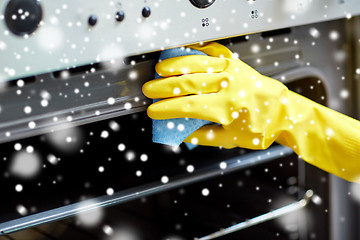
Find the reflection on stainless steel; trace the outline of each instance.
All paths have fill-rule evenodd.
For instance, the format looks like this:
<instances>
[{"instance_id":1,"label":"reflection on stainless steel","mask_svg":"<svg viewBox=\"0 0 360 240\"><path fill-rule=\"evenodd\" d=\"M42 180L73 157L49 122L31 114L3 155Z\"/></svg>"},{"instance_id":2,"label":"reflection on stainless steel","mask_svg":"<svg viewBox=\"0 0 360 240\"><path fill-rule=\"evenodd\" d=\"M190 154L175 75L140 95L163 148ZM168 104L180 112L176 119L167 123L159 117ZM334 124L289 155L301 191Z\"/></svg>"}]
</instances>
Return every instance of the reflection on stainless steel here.
<instances>
[{"instance_id":1,"label":"reflection on stainless steel","mask_svg":"<svg viewBox=\"0 0 360 240\"><path fill-rule=\"evenodd\" d=\"M194 238L197 240L208 240L217 238L234 232L239 231L252 226L268 221L304 208L309 202L309 201L314 194L312 190L307 190L302 199L298 201L270 212L259 216L248 220L227 228L221 230L203 237L199 238Z\"/></svg>"},{"instance_id":2,"label":"reflection on stainless steel","mask_svg":"<svg viewBox=\"0 0 360 240\"><path fill-rule=\"evenodd\" d=\"M274 146L266 150L253 152L240 157L231 158L224 161L226 164L226 169L220 168L218 164L203 168L193 173L171 179L168 184L164 184L159 181L148 184L138 187L132 188L122 191L117 192L110 196L103 196L89 200L65 206L14 220L1 224L0 225L0 235L6 234L42 224L59 220L101 207L106 207L158 193L167 191L176 188L204 180L224 174L230 173L239 170L274 160L283 157L291 155L294 152L289 148L282 146Z\"/></svg>"}]
</instances>

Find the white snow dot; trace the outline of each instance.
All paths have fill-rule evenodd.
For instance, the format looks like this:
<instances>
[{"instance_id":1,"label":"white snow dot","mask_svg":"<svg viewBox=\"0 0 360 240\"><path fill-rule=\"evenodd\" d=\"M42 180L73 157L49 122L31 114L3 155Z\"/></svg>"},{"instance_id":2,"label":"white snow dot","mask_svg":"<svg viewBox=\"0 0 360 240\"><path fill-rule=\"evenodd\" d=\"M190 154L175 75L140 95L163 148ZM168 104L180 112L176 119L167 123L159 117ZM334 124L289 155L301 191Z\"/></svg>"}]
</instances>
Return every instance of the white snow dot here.
<instances>
[{"instance_id":1,"label":"white snow dot","mask_svg":"<svg viewBox=\"0 0 360 240\"><path fill-rule=\"evenodd\" d=\"M241 90L241 92L240 90L238 94L240 98L245 98L246 96L247 95L245 90Z\"/></svg>"},{"instance_id":2,"label":"white snow dot","mask_svg":"<svg viewBox=\"0 0 360 240\"><path fill-rule=\"evenodd\" d=\"M186 168L189 173L192 173L194 170L194 166L192 165L188 165L187 168Z\"/></svg>"},{"instance_id":3,"label":"white snow dot","mask_svg":"<svg viewBox=\"0 0 360 240\"><path fill-rule=\"evenodd\" d=\"M69 137L65 137L67 138L65 139L67 143L71 143L72 141L72 137L68 136Z\"/></svg>"},{"instance_id":4,"label":"white snow dot","mask_svg":"<svg viewBox=\"0 0 360 240\"><path fill-rule=\"evenodd\" d=\"M30 114L32 110L33 109L29 106L27 106L24 108L24 112L27 114Z\"/></svg>"},{"instance_id":5,"label":"white snow dot","mask_svg":"<svg viewBox=\"0 0 360 240\"><path fill-rule=\"evenodd\" d=\"M132 104L128 102L124 104L124 108L128 110L132 108Z\"/></svg>"},{"instance_id":6,"label":"white snow dot","mask_svg":"<svg viewBox=\"0 0 360 240\"><path fill-rule=\"evenodd\" d=\"M202 190L202 195L204 196L208 196L210 192L209 189L205 188L203 189Z\"/></svg>"},{"instance_id":7,"label":"white snow dot","mask_svg":"<svg viewBox=\"0 0 360 240\"><path fill-rule=\"evenodd\" d=\"M141 154L140 159L141 161L146 162L148 160L148 156L145 154Z\"/></svg>"},{"instance_id":8,"label":"white snow dot","mask_svg":"<svg viewBox=\"0 0 360 240\"><path fill-rule=\"evenodd\" d=\"M235 120L236 119L239 117L239 113L237 111L233 111L235 112L232 112L232 116Z\"/></svg>"},{"instance_id":9,"label":"white snow dot","mask_svg":"<svg viewBox=\"0 0 360 240\"><path fill-rule=\"evenodd\" d=\"M177 127L177 128L179 131L183 131L185 128L186 127L182 124L179 124Z\"/></svg>"},{"instance_id":10,"label":"white snow dot","mask_svg":"<svg viewBox=\"0 0 360 240\"><path fill-rule=\"evenodd\" d=\"M113 97L109 97L111 98L108 98L107 102L109 105L113 105L115 103L115 99Z\"/></svg>"},{"instance_id":11,"label":"white snow dot","mask_svg":"<svg viewBox=\"0 0 360 240\"><path fill-rule=\"evenodd\" d=\"M28 210L22 205L17 205L16 208L17 212L21 215L23 216L27 214L28 212Z\"/></svg>"},{"instance_id":12,"label":"white snow dot","mask_svg":"<svg viewBox=\"0 0 360 240\"><path fill-rule=\"evenodd\" d=\"M139 170L136 171L136 176L139 177L142 175L142 172Z\"/></svg>"},{"instance_id":13,"label":"white snow dot","mask_svg":"<svg viewBox=\"0 0 360 240\"><path fill-rule=\"evenodd\" d=\"M25 83L23 83L25 82L21 79L17 81L17 86L19 87L23 87Z\"/></svg>"},{"instance_id":14,"label":"white snow dot","mask_svg":"<svg viewBox=\"0 0 360 240\"><path fill-rule=\"evenodd\" d=\"M48 162L53 165L57 164L57 160L55 156L53 154L49 154L47 157Z\"/></svg>"},{"instance_id":15,"label":"white snow dot","mask_svg":"<svg viewBox=\"0 0 360 240\"><path fill-rule=\"evenodd\" d=\"M322 203L322 198L319 196L315 194L316 195L313 195L312 199L311 197L312 202L313 202L317 205L321 205Z\"/></svg>"},{"instance_id":16,"label":"white snow dot","mask_svg":"<svg viewBox=\"0 0 360 240\"><path fill-rule=\"evenodd\" d=\"M6 50L6 46L7 47L5 42L1 41L0 42L0 50Z\"/></svg>"},{"instance_id":17,"label":"white snow dot","mask_svg":"<svg viewBox=\"0 0 360 240\"><path fill-rule=\"evenodd\" d=\"M168 183L169 182L169 178L166 176L162 176L161 178L161 182L164 184Z\"/></svg>"},{"instance_id":18,"label":"white snow dot","mask_svg":"<svg viewBox=\"0 0 360 240\"><path fill-rule=\"evenodd\" d=\"M224 80L224 81L221 82L221 86L222 88L226 88L228 86L228 82Z\"/></svg>"},{"instance_id":19,"label":"white snow dot","mask_svg":"<svg viewBox=\"0 0 360 240\"><path fill-rule=\"evenodd\" d=\"M16 143L14 146L14 148L16 151L20 151L22 149L22 145L20 143Z\"/></svg>"},{"instance_id":20,"label":"white snow dot","mask_svg":"<svg viewBox=\"0 0 360 240\"><path fill-rule=\"evenodd\" d=\"M109 123L109 127L114 131L117 132L115 131L119 131L120 127L120 125L115 121L110 121Z\"/></svg>"},{"instance_id":21,"label":"white snow dot","mask_svg":"<svg viewBox=\"0 0 360 240\"><path fill-rule=\"evenodd\" d=\"M35 152L34 151L34 148L31 146L27 146L26 151L26 152L31 153Z\"/></svg>"},{"instance_id":22,"label":"white snow dot","mask_svg":"<svg viewBox=\"0 0 360 240\"><path fill-rule=\"evenodd\" d=\"M206 135L206 138L209 140L213 140L215 136L215 135L211 129Z\"/></svg>"},{"instance_id":23,"label":"white snow dot","mask_svg":"<svg viewBox=\"0 0 360 240\"><path fill-rule=\"evenodd\" d=\"M23 190L23 186L21 184L17 184L15 187L15 189L17 192L21 192Z\"/></svg>"},{"instance_id":24,"label":"white snow dot","mask_svg":"<svg viewBox=\"0 0 360 240\"><path fill-rule=\"evenodd\" d=\"M358 74L359 76L360 72L360 68L357 68L356 70L356 74Z\"/></svg>"},{"instance_id":25,"label":"white snow dot","mask_svg":"<svg viewBox=\"0 0 360 240\"><path fill-rule=\"evenodd\" d=\"M227 163L225 162L221 162L219 166L220 166L220 168L224 170L225 169L227 168Z\"/></svg>"},{"instance_id":26,"label":"white snow dot","mask_svg":"<svg viewBox=\"0 0 360 240\"><path fill-rule=\"evenodd\" d=\"M108 138L109 134L109 132L105 130L101 132L101 138Z\"/></svg>"},{"instance_id":27,"label":"white snow dot","mask_svg":"<svg viewBox=\"0 0 360 240\"><path fill-rule=\"evenodd\" d=\"M167 128L172 129L174 128L174 123L172 122L168 122L167 124Z\"/></svg>"},{"instance_id":28,"label":"white snow dot","mask_svg":"<svg viewBox=\"0 0 360 240\"><path fill-rule=\"evenodd\" d=\"M131 80L135 80L138 76L137 72L136 71L132 71L129 73L129 77Z\"/></svg>"},{"instance_id":29,"label":"white snow dot","mask_svg":"<svg viewBox=\"0 0 360 240\"><path fill-rule=\"evenodd\" d=\"M82 225L89 227L93 227L99 224L102 219L104 214L104 210L101 208L95 208L97 209L93 209L90 211L85 211L77 213L77 221ZM85 208L95 204L97 202L93 201L91 203L87 202L81 203L81 206L80 204L79 209Z\"/></svg>"},{"instance_id":30,"label":"white snow dot","mask_svg":"<svg viewBox=\"0 0 360 240\"><path fill-rule=\"evenodd\" d=\"M258 88L262 87L262 82L260 81L256 81L255 86L256 84L257 89Z\"/></svg>"},{"instance_id":31,"label":"white snow dot","mask_svg":"<svg viewBox=\"0 0 360 240\"><path fill-rule=\"evenodd\" d=\"M34 151L32 146L28 146L26 150L27 151L22 151L18 152L13 156L11 160L10 171L12 175L23 178L28 178L28 179L35 176L39 171L41 166L41 160L39 156L35 153L32 152Z\"/></svg>"},{"instance_id":32,"label":"white snow dot","mask_svg":"<svg viewBox=\"0 0 360 240\"><path fill-rule=\"evenodd\" d=\"M120 151L124 151L126 147L124 147L126 146L122 143L118 145L118 150Z\"/></svg>"},{"instance_id":33,"label":"white snow dot","mask_svg":"<svg viewBox=\"0 0 360 240\"><path fill-rule=\"evenodd\" d=\"M340 97L344 99L347 99L349 96L349 91L346 89L342 89L340 92Z\"/></svg>"},{"instance_id":34,"label":"white snow dot","mask_svg":"<svg viewBox=\"0 0 360 240\"><path fill-rule=\"evenodd\" d=\"M104 173L104 169L105 170L103 166L99 166L98 171L102 173L103 171Z\"/></svg>"},{"instance_id":35,"label":"white snow dot","mask_svg":"<svg viewBox=\"0 0 360 240\"><path fill-rule=\"evenodd\" d=\"M260 46L257 44L253 44L251 47L251 52L256 53L258 53L260 50Z\"/></svg>"},{"instance_id":36,"label":"white snow dot","mask_svg":"<svg viewBox=\"0 0 360 240\"><path fill-rule=\"evenodd\" d=\"M211 67L210 67L208 68L207 69L207 73L213 73L214 71L215 70Z\"/></svg>"},{"instance_id":37,"label":"white snow dot","mask_svg":"<svg viewBox=\"0 0 360 240\"><path fill-rule=\"evenodd\" d=\"M330 32L329 35L330 40L334 41L338 40L339 36L339 33L336 31L334 30Z\"/></svg>"},{"instance_id":38,"label":"white snow dot","mask_svg":"<svg viewBox=\"0 0 360 240\"><path fill-rule=\"evenodd\" d=\"M232 58L234 59L238 59L239 58L239 54L236 52L232 54Z\"/></svg>"},{"instance_id":39,"label":"white snow dot","mask_svg":"<svg viewBox=\"0 0 360 240\"><path fill-rule=\"evenodd\" d=\"M113 195L114 193L114 189L112 188L108 188L106 191L107 195Z\"/></svg>"},{"instance_id":40,"label":"white snow dot","mask_svg":"<svg viewBox=\"0 0 360 240\"><path fill-rule=\"evenodd\" d=\"M198 144L198 138L195 137L191 139L191 143L194 144Z\"/></svg>"},{"instance_id":41,"label":"white snow dot","mask_svg":"<svg viewBox=\"0 0 360 240\"><path fill-rule=\"evenodd\" d=\"M331 128L327 128L329 129L326 129L326 133L328 136L332 136L334 133L334 132Z\"/></svg>"},{"instance_id":42,"label":"white snow dot","mask_svg":"<svg viewBox=\"0 0 360 240\"><path fill-rule=\"evenodd\" d=\"M258 138L254 138L252 142L254 145L259 145L260 141Z\"/></svg>"},{"instance_id":43,"label":"white snow dot","mask_svg":"<svg viewBox=\"0 0 360 240\"><path fill-rule=\"evenodd\" d=\"M48 100L44 99L42 100L41 101L41 106L43 107L47 107L48 105Z\"/></svg>"},{"instance_id":44,"label":"white snow dot","mask_svg":"<svg viewBox=\"0 0 360 240\"><path fill-rule=\"evenodd\" d=\"M310 35L314 38L319 38L320 36L320 32L315 28L310 28L309 31Z\"/></svg>"},{"instance_id":45,"label":"white snow dot","mask_svg":"<svg viewBox=\"0 0 360 240\"><path fill-rule=\"evenodd\" d=\"M136 156L135 152L131 151L127 151L125 155L125 156L128 161L133 161L134 160Z\"/></svg>"},{"instance_id":46,"label":"white snow dot","mask_svg":"<svg viewBox=\"0 0 360 240\"><path fill-rule=\"evenodd\" d=\"M103 228L103 232L107 235L109 236L114 234L114 231L112 227L108 225L104 225Z\"/></svg>"},{"instance_id":47,"label":"white snow dot","mask_svg":"<svg viewBox=\"0 0 360 240\"><path fill-rule=\"evenodd\" d=\"M174 87L173 94L177 95L180 94L180 88L176 87L175 89Z\"/></svg>"},{"instance_id":48,"label":"white snow dot","mask_svg":"<svg viewBox=\"0 0 360 240\"><path fill-rule=\"evenodd\" d=\"M32 121L28 123L28 127L32 129L34 129L36 127L36 123L33 121Z\"/></svg>"}]
</instances>

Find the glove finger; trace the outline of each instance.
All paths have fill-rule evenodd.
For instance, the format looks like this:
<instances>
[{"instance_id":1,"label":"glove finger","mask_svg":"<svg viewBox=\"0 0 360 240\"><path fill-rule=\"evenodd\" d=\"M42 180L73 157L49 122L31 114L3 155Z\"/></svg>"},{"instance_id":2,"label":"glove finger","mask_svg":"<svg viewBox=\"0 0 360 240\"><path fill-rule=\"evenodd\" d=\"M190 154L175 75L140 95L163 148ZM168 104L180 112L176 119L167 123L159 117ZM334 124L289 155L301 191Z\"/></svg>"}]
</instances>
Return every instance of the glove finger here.
<instances>
[{"instance_id":1,"label":"glove finger","mask_svg":"<svg viewBox=\"0 0 360 240\"><path fill-rule=\"evenodd\" d=\"M205 73L188 74L184 75L154 80L148 82L143 85L143 92L146 97L155 99L182 96L193 94L211 93L218 92L221 88L221 82L227 79L227 74L224 72L220 73L211 73L213 74Z\"/></svg>"},{"instance_id":2,"label":"glove finger","mask_svg":"<svg viewBox=\"0 0 360 240\"><path fill-rule=\"evenodd\" d=\"M201 44L191 45L187 47L197 50L198 50L210 56L217 57L233 58L234 55L233 54L229 49L224 46L220 44L215 42L210 42L212 43L205 44L199 45Z\"/></svg>"},{"instance_id":3,"label":"glove finger","mask_svg":"<svg viewBox=\"0 0 360 240\"><path fill-rule=\"evenodd\" d=\"M188 96L175 98L171 98L167 99L154 103L147 108L147 113L150 118L159 120L163 119L184 118L191 118L207 120L212 122L221 123L228 123L228 119L224 119L221 117L225 117L228 115L227 110L224 104L221 104L221 102L216 95L220 93L211 93L209 94L205 94Z\"/></svg>"},{"instance_id":4,"label":"glove finger","mask_svg":"<svg viewBox=\"0 0 360 240\"><path fill-rule=\"evenodd\" d=\"M171 76L178 75L193 73L211 73L222 72L226 68L228 64L226 59L212 57L208 56L198 55L190 55L188 56L174 57L162 61L156 64L155 69L158 74L162 77L167 77Z\"/></svg>"},{"instance_id":5,"label":"glove finger","mask_svg":"<svg viewBox=\"0 0 360 240\"><path fill-rule=\"evenodd\" d=\"M206 146L217 146L225 148L233 148L237 146L235 143L234 138L230 132L225 130L221 125L206 125L194 132L183 141L185 142Z\"/></svg>"}]
</instances>

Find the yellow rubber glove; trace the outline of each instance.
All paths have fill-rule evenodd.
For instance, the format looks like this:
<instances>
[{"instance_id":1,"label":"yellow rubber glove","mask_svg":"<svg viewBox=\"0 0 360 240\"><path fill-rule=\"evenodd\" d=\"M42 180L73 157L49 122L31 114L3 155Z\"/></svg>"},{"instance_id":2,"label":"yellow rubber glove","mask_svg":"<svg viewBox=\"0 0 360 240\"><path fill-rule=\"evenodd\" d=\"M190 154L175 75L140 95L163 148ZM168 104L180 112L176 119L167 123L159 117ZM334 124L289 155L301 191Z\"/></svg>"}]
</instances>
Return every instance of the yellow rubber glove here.
<instances>
[{"instance_id":1,"label":"yellow rubber glove","mask_svg":"<svg viewBox=\"0 0 360 240\"><path fill-rule=\"evenodd\" d=\"M185 118L194 118L207 120L221 124L204 126L190 135L185 141L201 145L220 146L227 148L240 147L252 149L264 149L268 147L275 141L291 148L307 162L347 180L359 182L360 170L360 122L314 102L289 90L281 82L262 75L238 59L233 57L232 52L222 45L214 43L189 47L204 52L209 56L200 55L177 57L165 60L156 65L156 72L164 78L147 82L143 87L144 94L150 98L167 98L153 104L147 110L149 117L156 119Z\"/></svg>"}]
</instances>

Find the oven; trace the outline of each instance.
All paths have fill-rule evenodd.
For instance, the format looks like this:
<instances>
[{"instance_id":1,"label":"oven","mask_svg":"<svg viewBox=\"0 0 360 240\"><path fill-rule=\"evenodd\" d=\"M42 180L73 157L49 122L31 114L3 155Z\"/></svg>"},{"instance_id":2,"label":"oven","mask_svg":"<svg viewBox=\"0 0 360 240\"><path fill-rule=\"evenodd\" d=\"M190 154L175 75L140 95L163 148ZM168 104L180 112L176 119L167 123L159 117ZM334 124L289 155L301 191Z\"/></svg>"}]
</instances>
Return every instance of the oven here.
<instances>
[{"instance_id":1,"label":"oven","mask_svg":"<svg viewBox=\"0 0 360 240\"><path fill-rule=\"evenodd\" d=\"M255 1L218 0L214 1L152 1L60 1L11 0L1 2L0 75L0 162L2 191L0 209L0 239L99 239L122 240L159 239L177 240L194 239L321 239L358 239L358 186L331 175L306 163L288 148L275 144L265 151L253 151L239 148L229 149L199 146L192 149L183 144L176 148L152 142L152 122L144 111L151 102L141 94L142 83L154 78L154 67L159 57L161 50L202 41L217 41L237 53L242 60L263 74L283 82L290 89L331 108L356 118L357 109L356 100L359 56L354 49L358 49L360 5L354 0L329 0L318 2L305 0Z\"/></svg>"}]
</instances>

